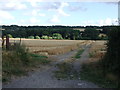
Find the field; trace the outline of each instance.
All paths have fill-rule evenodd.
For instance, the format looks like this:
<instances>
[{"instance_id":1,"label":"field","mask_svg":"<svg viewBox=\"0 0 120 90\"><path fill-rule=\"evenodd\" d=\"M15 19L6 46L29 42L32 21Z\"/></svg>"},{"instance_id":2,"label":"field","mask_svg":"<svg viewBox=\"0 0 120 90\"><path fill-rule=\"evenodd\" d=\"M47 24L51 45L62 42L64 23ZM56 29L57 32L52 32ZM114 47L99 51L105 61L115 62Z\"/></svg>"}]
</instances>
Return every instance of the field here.
<instances>
[{"instance_id":1,"label":"field","mask_svg":"<svg viewBox=\"0 0 120 90\"><path fill-rule=\"evenodd\" d=\"M56 55L65 53L76 49L83 45L86 45L94 41L86 40L48 40L34 39L22 39L21 42L21 44L25 45L29 50L29 52L42 54L45 55ZM16 42L20 42L20 39L12 39L14 38L10 39L11 44L12 43Z\"/></svg>"},{"instance_id":2,"label":"field","mask_svg":"<svg viewBox=\"0 0 120 90\"><path fill-rule=\"evenodd\" d=\"M89 60L90 62L94 62L100 60L101 60L101 58L105 55L106 51L106 43L108 42L104 41L94 41L91 46L91 47L89 51Z\"/></svg>"}]
</instances>

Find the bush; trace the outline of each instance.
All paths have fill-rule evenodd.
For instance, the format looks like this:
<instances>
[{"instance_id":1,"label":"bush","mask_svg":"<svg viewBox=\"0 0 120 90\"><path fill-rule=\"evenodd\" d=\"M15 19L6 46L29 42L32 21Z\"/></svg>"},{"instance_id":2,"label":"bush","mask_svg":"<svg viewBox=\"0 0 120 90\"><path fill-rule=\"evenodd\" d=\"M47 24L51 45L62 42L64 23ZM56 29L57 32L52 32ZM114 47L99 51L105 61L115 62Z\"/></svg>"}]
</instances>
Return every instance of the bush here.
<instances>
[{"instance_id":1,"label":"bush","mask_svg":"<svg viewBox=\"0 0 120 90\"><path fill-rule=\"evenodd\" d=\"M86 28L83 34L83 37L87 37L93 40L94 40L98 39L99 31L93 28Z\"/></svg>"},{"instance_id":2,"label":"bush","mask_svg":"<svg viewBox=\"0 0 120 90\"><path fill-rule=\"evenodd\" d=\"M63 39L62 35L58 33L55 33L52 35L53 39Z\"/></svg>"},{"instance_id":3,"label":"bush","mask_svg":"<svg viewBox=\"0 0 120 90\"><path fill-rule=\"evenodd\" d=\"M14 37L10 34L8 34L6 35L10 37L8 38L12 38Z\"/></svg>"},{"instance_id":4,"label":"bush","mask_svg":"<svg viewBox=\"0 0 120 90\"><path fill-rule=\"evenodd\" d=\"M3 82L9 81L14 74L16 76L25 75L28 70L30 70L31 67L34 67L41 64L47 64L51 61L49 60L48 60L46 56L36 55L38 54L33 54L29 53L27 48L24 46L20 46L20 44L16 44L12 46L12 49L8 50L3 50L2 53L3 60L2 61L2 76L3 76L2 78Z\"/></svg>"},{"instance_id":5,"label":"bush","mask_svg":"<svg viewBox=\"0 0 120 90\"><path fill-rule=\"evenodd\" d=\"M107 52L102 61L101 64L103 68L103 70L104 76L109 73L111 73L118 77L119 77L119 73L120 59L120 45L119 47L120 43L120 35L119 37L120 33L120 27L116 27L112 28L113 29L109 32L108 39L107 48ZM117 80L118 83L118 86L120 86L120 81L118 78L118 82Z\"/></svg>"},{"instance_id":6,"label":"bush","mask_svg":"<svg viewBox=\"0 0 120 90\"><path fill-rule=\"evenodd\" d=\"M51 37L49 37L49 39L54 39Z\"/></svg>"},{"instance_id":7,"label":"bush","mask_svg":"<svg viewBox=\"0 0 120 90\"><path fill-rule=\"evenodd\" d=\"M2 51L2 55L3 59L2 64L3 80L2 78L3 82L9 81L7 80L10 80L11 76L14 75L18 75L19 76L25 74L25 71L23 67L27 66L28 64L29 66L30 60L30 56L28 55L27 48L26 50L24 46L19 46L21 45L17 44L16 45L12 47L15 47L8 51L3 50L5 51Z\"/></svg>"},{"instance_id":8,"label":"bush","mask_svg":"<svg viewBox=\"0 0 120 90\"><path fill-rule=\"evenodd\" d=\"M48 36L43 36L40 38L45 39L49 39Z\"/></svg>"},{"instance_id":9,"label":"bush","mask_svg":"<svg viewBox=\"0 0 120 90\"><path fill-rule=\"evenodd\" d=\"M39 36L35 36L35 39L40 39L40 37Z\"/></svg>"},{"instance_id":10,"label":"bush","mask_svg":"<svg viewBox=\"0 0 120 90\"><path fill-rule=\"evenodd\" d=\"M29 36L28 38L30 39L34 39L34 36Z\"/></svg>"}]
</instances>

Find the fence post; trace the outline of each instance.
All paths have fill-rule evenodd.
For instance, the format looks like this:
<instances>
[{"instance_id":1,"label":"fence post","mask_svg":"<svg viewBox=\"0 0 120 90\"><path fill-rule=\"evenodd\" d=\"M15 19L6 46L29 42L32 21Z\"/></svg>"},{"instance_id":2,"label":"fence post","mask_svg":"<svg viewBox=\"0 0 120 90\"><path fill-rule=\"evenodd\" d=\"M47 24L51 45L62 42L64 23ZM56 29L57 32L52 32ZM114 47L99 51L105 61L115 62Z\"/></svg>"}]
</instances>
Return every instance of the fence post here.
<instances>
[{"instance_id":1,"label":"fence post","mask_svg":"<svg viewBox=\"0 0 120 90\"><path fill-rule=\"evenodd\" d=\"M21 44L21 36L20 38L20 46Z\"/></svg>"},{"instance_id":2,"label":"fence post","mask_svg":"<svg viewBox=\"0 0 120 90\"><path fill-rule=\"evenodd\" d=\"M4 47L4 43L5 41L4 36L2 36L2 49Z\"/></svg>"},{"instance_id":3,"label":"fence post","mask_svg":"<svg viewBox=\"0 0 120 90\"><path fill-rule=\"evenodd\" d=\"M6 39L6 49L9 50L9 44L10 46L9 40L9 36L7 34Z\"/></svg>"}]
</instances>

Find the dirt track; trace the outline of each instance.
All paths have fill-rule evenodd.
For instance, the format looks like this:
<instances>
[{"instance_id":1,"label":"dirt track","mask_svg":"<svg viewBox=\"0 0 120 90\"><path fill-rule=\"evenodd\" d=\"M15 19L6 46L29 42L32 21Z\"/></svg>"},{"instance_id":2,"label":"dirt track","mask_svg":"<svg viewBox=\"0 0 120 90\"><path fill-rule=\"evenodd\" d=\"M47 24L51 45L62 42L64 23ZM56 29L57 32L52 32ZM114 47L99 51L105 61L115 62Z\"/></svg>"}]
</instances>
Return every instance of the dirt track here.
<instances>
[{"instance_id":1,"label":"dirt track","mask_svg":"<svg viewBox=\"0 0 120 90\"><path fill-rule=\"evenodd\" d=\"M58 68L55 67L55 64L59 63L65 60L69 59L76 54L77 50L75 50L61 55L53 56L51 57L56 59L56 62L55 62L50 65L43 67L42 72L40 68L40 71L39 69L33 72L29 73L29 75L21 78L19 78L15 80L14 80L10 83L6 85L3 84L3 88L99 88L98 86L90 82L85 81L81 80L80 81L80 77L78 80L58 80L54 77L53 72L54 71ZM90 57L88 57L90 45L86 45L86 46L81 47L85 49L82 55L81 54L81 58L76 60L76 62L74 62L74 68L77 69L79 68L80 70L81 63L82 63L88 59Z\"/></svg>"}]
</instances>

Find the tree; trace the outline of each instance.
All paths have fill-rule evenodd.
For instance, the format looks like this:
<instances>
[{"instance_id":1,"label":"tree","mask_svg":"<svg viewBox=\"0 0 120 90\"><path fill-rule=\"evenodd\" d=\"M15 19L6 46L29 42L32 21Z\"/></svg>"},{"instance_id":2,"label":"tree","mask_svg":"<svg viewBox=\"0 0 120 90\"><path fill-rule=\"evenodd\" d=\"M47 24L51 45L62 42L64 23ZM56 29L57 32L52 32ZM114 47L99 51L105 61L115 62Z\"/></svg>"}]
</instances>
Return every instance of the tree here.
<instances>
[{"instance_id":1,"label":"tree","mask_svg":"<svg viewBox=\"0 0 120 90\"><path fill-rule=\"evenodd\" d=\"M40 39L40 37L39 36L35 36L35 39Z\"/></svg>"},{"instance_id":2,"label":"tree","mask_svg":"<svg viewBox=\"0 0 120 90\"><path fill-rule=\"evenodd\" d=\"M43 36L40 38L44 39L48 39L48 36Z\"/></svg>"},{"instance_id":3,"label":"tree","mask_svg":"<svg viewBox=\"0 0 120 90\"><path fill-rule=\"evenodd\" d=\"M12 38L14 37L10 34L6 35L10 38Z\"/></svg>"},{"instance_id":4,"label":"tree","mask_svg":"<svg viewBox=\"0 0 120 90\"><path fill-rule=\"evenodd\" d=\"M94 40L98 39L99 31L93 28L86 28L84 32L83 37L86 37L92 40Z\"/></svg>"},{"instance_id":5,"label":"tree","mask_svg":"<svg viewBox=\"0 0 120 90\"><path fill-rule=\"evenodd\" d=\"M52 35L53 39L63 39L61 34L57 33L55 33Z\"/></svg>"},{"instance_id":6,"label":"tree","mask_svg":"<svg viewBox=\"0 0 120 90\"><path fill-rule=\"evenodd\" d=\"M120 83L119 76L120 68L119 70L120 66L120 35L119 37L120 33L120 27L115 27L117 28L112 28L112 30L110 32L108 36L107 51L107 52L104 57L102 61L102 65L104 73L104 75L108 73L111 73L117 76L118 78L118 86L120 89Z\"/></svg>"},{"instance_id":7,"label":"tree","mask_svg":"<svg viewBox=\"0 0 120 90\"><path fill-rule=\"evenodd\" d=\"M29 36L28 38L30 39L34 39L34 36Z\"/></svg>"}]
</instances>

